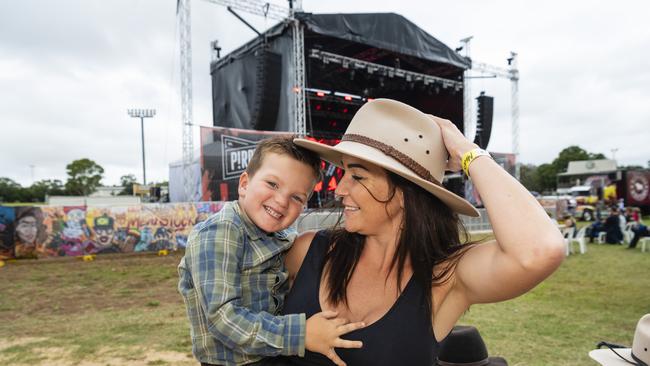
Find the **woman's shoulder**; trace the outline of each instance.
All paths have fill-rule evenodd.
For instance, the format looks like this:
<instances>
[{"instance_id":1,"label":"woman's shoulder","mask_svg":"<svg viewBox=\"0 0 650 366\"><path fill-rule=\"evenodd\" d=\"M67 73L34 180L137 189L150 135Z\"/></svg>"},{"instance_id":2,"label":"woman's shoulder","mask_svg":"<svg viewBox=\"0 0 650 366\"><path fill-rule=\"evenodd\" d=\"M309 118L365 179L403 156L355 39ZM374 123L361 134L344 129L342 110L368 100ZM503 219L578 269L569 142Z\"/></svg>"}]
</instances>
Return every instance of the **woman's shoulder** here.
<instances>
[{"instance_id":1,"label":"woman's shoulder","mask_svg":"<svg viewBox=\"0 0 650 366\"><path fill-rule=\"evenodd\" d=\"M285 264L289 272L290 276L295 276L300 268L307 254L312 243L319 240L315 240L316 237L320 238L325 233L322 231L305 231L307 232L300 233L294 242L291 248L287 253L285 260Z\"/></svg>"}]
</instances>

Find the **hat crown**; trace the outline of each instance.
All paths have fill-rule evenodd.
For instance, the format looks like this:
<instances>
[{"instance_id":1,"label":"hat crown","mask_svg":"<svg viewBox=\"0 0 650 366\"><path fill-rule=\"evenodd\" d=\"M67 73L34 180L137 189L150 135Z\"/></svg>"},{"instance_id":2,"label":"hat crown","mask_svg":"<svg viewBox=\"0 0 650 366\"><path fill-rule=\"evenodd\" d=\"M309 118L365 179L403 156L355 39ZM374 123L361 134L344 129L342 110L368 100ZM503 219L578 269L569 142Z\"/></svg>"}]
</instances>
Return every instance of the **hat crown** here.
<instances>
[{"instance_id":1,"label":"hat crown","mask_svg":"<svg viewBox=\"0 0 650 366\"><path fill-rule=\"evenodd\" d=\"M395 149L426 169L437 182L442 182L444 176L447 154L440 128L433 119L420 111L406 104L397 101L386 99L377 99L362 106L355 115L346 130L345 135L359 135Z\"/></svg>"},{"instance_id":2,"label":"hat crown","mask_svg":"<svg viewBox=\"0 0 650 366\"><path fill-rule=\"evenodd\" d=\"M387 99L377 99L362 106L354 116L340 142L333 147L307 139L298 138L294 140L297 145L318 153L321 158L341 167L344 155L368 162L400 176L429 192L435 196L455 212L471 216L480 216L479 212L467 201L446 189L442 185L448 156L440 128L433 118L403 103Z\"/></svg>"},{"instance_id":3,"label":"hat crown","mask_svg":"<svg viewBox=\"0 0 650 366\"><path fill-rule=\"evenodd\" d=\"M469 364L482 361L488 359L488 354L486 346L480 334L476 328L472 326L455 326L443 342L439 351L438 360L453 364Z\"/></svg>"},{"instance_id":4,"label":"hat crown","mask_svg":"<svg viewBox=\"0 0 650 366\"><path fill-rule=\"evenodd\" d=\"M633 341L632 349L632 353L633 357L644 362L650 366L650 314L645 314L639 321L636 328Z\"/></svg>"}]
</instances>

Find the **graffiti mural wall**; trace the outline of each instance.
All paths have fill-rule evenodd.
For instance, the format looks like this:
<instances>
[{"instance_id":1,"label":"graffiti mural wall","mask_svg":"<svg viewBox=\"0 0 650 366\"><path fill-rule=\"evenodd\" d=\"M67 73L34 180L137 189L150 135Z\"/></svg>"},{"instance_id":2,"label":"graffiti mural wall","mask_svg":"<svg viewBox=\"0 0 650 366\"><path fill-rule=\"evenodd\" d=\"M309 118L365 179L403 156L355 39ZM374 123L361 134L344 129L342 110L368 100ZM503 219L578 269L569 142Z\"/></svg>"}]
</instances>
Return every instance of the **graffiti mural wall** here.
<instances>
[{"instance_id":1,"label":"graffiti mural wall","mask_svg":"<svg viewBox=\"0 0 650 366\"><path fill-rule=\"evenodd\" d=\"M36 207L8 207L0 206L0 259L22 258L37 258L61 256L76 256L89 254L122 253L156 251L164 249L173 250L185 247L190 229L196 224L221 209L223 202L198 202L190 203L147 204L121 207L50 206Z\"/></svg>"}]
</instances>

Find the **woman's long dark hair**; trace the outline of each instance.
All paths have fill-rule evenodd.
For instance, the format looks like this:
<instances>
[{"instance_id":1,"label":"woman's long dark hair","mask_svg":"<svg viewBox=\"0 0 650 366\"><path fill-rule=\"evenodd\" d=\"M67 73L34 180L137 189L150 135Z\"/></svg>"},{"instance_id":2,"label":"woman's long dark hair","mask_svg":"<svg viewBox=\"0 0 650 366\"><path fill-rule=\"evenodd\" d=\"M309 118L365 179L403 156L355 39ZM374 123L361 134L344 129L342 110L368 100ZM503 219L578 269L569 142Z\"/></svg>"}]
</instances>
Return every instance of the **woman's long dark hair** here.
<instances>
[{"instance_id":1,"label":"woman's long dark hair","mask_svg":"<svg viewBox=\"0 0 650 366\"><path fill-rule=\"evenodd\" d=\"M387 172L391 193L387 201L380 201L369 191L375 200L387 204L395 195L397 189L402 191L404 199L404 212L396 252L391 264L391 271L397 269L397 288L401 290L405 261L410 258L414 279L423 288L428 307L432 310L431 287L444 283L462 255L469 246L465 245L469 240L467 233L458 216L435 196L413 183L391 172ZM323 267L326 271L326 279L329 291L328 300L331 304L347 303L347 286L361 255L364 246L365 236L360 234L347 232L344 228L337 227L331 230L330 235L331 247L324 260ZM444 263L444 266L434 272L433 268Z\"/></svg>"}]
</instances>

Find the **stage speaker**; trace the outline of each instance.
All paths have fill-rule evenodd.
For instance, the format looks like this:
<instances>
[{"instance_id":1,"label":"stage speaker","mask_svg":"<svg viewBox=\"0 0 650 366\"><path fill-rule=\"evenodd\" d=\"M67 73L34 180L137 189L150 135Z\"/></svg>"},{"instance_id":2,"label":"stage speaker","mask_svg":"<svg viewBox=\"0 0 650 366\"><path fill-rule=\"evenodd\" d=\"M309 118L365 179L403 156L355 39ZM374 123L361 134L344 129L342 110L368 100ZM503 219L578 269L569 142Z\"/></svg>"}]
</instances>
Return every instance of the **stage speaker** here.
<instances>
[{"instance_id":1,"label":"stage speaker","mask_svg":"<svg viewBox=\"0 0 650 366\"><path fill-rule=\"evenodd\" d=\"M251 112L251 124L255 130L275 131L280 101L280 97L282 74L282 55L277 53L266 50L260 50L260 55L258 60L256 74L255 95L253 105Z\"/></svg>"},{"instance_id":2,"label":"stage speaker","mask_svg":"<svg viewBox=\"0 0 650 366\"><path fill-rule=\"evenodd\" d=\"M477 99L477 128L474 142L482 149L487 149L491 134L493 115L493 97L487 96L482 91L480 95Z\"/></svg>"}]
</instances>

